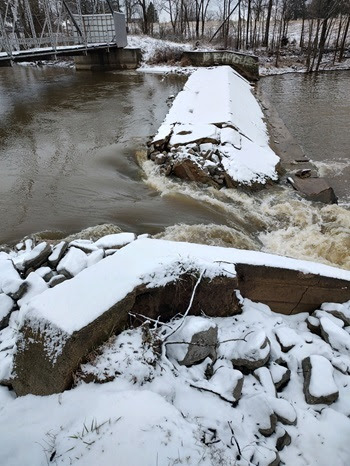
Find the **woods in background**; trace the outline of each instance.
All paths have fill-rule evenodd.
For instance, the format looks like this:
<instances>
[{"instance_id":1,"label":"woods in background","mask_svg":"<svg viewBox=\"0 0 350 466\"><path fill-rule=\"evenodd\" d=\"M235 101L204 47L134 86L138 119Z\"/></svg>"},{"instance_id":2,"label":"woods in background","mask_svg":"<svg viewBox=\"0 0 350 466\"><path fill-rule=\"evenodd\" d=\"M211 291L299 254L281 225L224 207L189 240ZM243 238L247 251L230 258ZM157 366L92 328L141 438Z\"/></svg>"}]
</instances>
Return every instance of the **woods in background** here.
<instances>
[{"instance_id":1,"label":"woods in background","mask_svg":"<svg viewBox=\"0 0 350 466\"><path fill-rule=\"evenodd\" d=\"M319 70L324 53L333 53L333 62L344 60L350 40L350 0L345 0L1 0L0 5L1 18L13 32L29 37L35 32L39 36L50 13L52 25L56 25L60 23L59 4L63 2L76 14L109 13L113 11L124 11L130 33L141 33L164 39L179 41L197 41L217 47L256 52L265 52L274 58L277 66L282 53L289 49L300 55L305 62L309 71ZM31 13L32 21L29 21L28 9Z\"/></svg>"}]
</instances>

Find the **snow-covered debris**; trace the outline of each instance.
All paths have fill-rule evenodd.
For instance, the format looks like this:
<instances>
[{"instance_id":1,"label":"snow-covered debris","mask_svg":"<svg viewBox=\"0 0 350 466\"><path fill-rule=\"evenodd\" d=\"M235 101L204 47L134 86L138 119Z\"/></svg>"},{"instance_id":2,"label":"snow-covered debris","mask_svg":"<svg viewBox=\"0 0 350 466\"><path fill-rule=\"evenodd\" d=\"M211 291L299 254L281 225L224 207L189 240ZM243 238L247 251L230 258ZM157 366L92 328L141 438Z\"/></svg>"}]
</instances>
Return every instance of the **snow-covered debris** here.
<instances>
[{"instance_id":1,"label":"snow-covered debris","mask_svg":"<svg viewBox=\"0 0 350 466\"><path fill-rule=\"evenodd\" d=\"M67 277L65 275L59 274L54 276L53 276L49 282L49 287L53 288L53 287L58 285L59 284L67 280Z\"/></svg>"},{"instance_id":2,"label":"snow-covered debris","mask_svg":"<svg viewBox=\"0 0 350 466\"><path fill-rule=\"evenodd\" d=\"M278 327L276 330L276 336L277 340L281 346L281 348L283 352L287 352L292 349L295 345L300 344L302 340L301 339L296 333L294 330L287 327Z\"/></svg>"},{"instance_id":3,"label":"snow-covered debris","mask_svg":"<svg viewBox=\"0 0 350 466\"><path fill-rule=\"evenodd\" d=\"M264 330L257 331L253 331L240 341L236 342L232 347L231 352L231 358L234 366L243 367L250 370L256 369L265 365L269 360L271 349L269 340Z\"/></svg>"},{"instance_id":4,"label":"snow-covered debris","mask_svg":"<svg viewBox=\"0 0 350 466\"><path fill-rule=\"evenodd\" d=\"M46 266L44 267L45 266L41 267L35 270L36 275L37 274L47 282L49 282L54 275L54 273L52 269L50 267Z\"/></svg>"},{"instance_id":5,"label":"snow-covered debris","mask_svg":"<svg viewBox=\"0 0 350 466\"><path fill-rule=\"evenodd\" d=\"M75 247L70 247L67 253L57 266L57 272L66 276L69 278L76 276L80 272L87 267L87 257L86 253L79 249Z\"/></svg>"},{"instance_id":6,"label":"snow-covered debris","mask_svg":"<svg viewBox=\"0 0 350 466\"><path fill-rule=\"evenodd\" d=\"M13 261L17 269L21 271L27 270L33 268L37 268L41 266L47 260L51 253L51 249L50 245L45 242L37 244L33 249L18 255Z\"/></svg>"},{"instance_id":7,"label":"snow-covered debris","mask_svg":"<svg viewBox=\"0 0 350 466\"><path fill-rule=\"evenodd\" d=\"M218 395L223 399L232 403L237 403L241 397L244 378L243 374L239 371L232 368L226 365L220 360L213 365L213 376L208 380L203 380L192 383L193 386L199 389L211 392Z\"/></svg>"},{"instance_id":8,"label":"snow-covered debris","mask_svg":"<svg viewBox=\"0 0 350 466\"><path fill-rule=\"evenodd\" d=\"M258 380L266 393L272 396L276 396L276 389L272 377L271 373L267 367L261 367L257 369L256 369L253 374Z\"/></svg>"},{"instance_id":9,"label":"snow-covered debris","mask_svg":"<svg viewBox=\"0 0 350 466\"><path fill-rule=\"evenodd\" d=\"M18 305L21 306L28 303L33 297L38 295L48 289L48 285L42 277L35 272L31 272L28 276L26 280L27 290L24 294L21 299L18 300Z\"/></svg>"},{"instance_id":10,"label":"snow-covered debris","mask_svg":"<svg viewBox=\"0 0 350 466\"><path fill-rule=\"evenodd\" d=\"M335 349L339 351L344 352L350 353L350 335L344 330L336 324L330 319L326 317L322 317L320 320L321 333L324 339Z\"/></svg>"},{"instance_id":11,"label":"snow-covered debris","mask_svg":"<svg viewBox=\"0 0 350 466\"><path fill-rule=\"evenodd\" d=\"M95 251L94 251L88 256L87 261L87 267L89 267L95 264L104 258L105 253L103 249L99 249Z\"/></svg>"},{"instance_id":12,"label":"snow-covered debris","mask_svg":"<svg viewBox=\"0 0 350 466\"><path fill-rule=\"evenodd\" d=\"M320 320L320 319L324 317L330 320L336 325L339 327L343 328L344 326L344 322L342 319L335 317L335 315L322 310L317 310L311 315L314 317L315 317Z\"/></svg>"},{"instance_id":13,"label":"snow-covered debris","mask_svg":"<svg viewBox=\"0 0 350 466\"><path fill-rule=\"evenodd\" d=\"M321 306L321 310L333 315L343 321L345 325L350 326L350 301L343 304L329 303L323 303Z\"/></svg>"},{"instance_id":14,"label":"snow-covered debris","mask_svg":"<svg viewBox=\"0 0 350 466\"><path fill-rule=\"evenodd\" d=\"M58 264L62 258L66 251L68 247L68 243L64 241L62 241L56 245L53 249L51 254L48 258L48 260L49 264L53 267L57 267Z\"/></svg>"},{"instance_id":15,"label":"snow-covered debris","mask_svg":"<svg viewBox=\"0 0 350 466\"><path fill-rule=\"evenodd\" d=\"M323 273L327 276L345 279L350 277L349 272L317 264L254 252L184 243L177 243L144 238L133 241L111 256L80 272L73 278L33 298L21 308L22 327L18 356L21 368L20 377L14 381L21 386L21 381L30 380L38 385L36 393L48 393L47 390L62 390L67 387L76 364L97 344L101 343L111 331L120 331L128 322L139 319L138 313L154 320L160 316L168 320L179 312L185 312L196 282L200 284L192 306L191 313L198 314L203 311L210 316L220 315L225 316L241 312L235 289L241 289L242 283L236 276L236 269L247 263L261 266L266 270L273 270L272 266L279 266L279 273L295 271L294 275L303 280L302 272L309 274L316 273L314 282L322 283L325 278L317 274ZM231 360L237 368L242 367L249 371L265 365L273 354L275 359L284 357L274 333L267 335L266 330L253 328L246 332L236 341L228 341L218 347L219 356ZM30 349L35 340L35 334L39 339L39 346L35 345L36 362L30 370L42 374L41 365L48 357L52 364L52 373L46 368L47 381L44 377L29 377L23 375L28 365L26 361L34 357ZM301 361L300 353L307 342L302 339L288 352L299 355L297 359ZM76 250L79 255L88 256L79 249L71 247L63 260ZM339 299L339 290L330 288L329 295ZM25 388L16 388L20 394L32 390L25 382ZM300 300L300 296L298 291L294 297L293 311ZM64 368L57 370L57 363L63 364ZM59 385L57 372L63 377ZM312 344L312 337L308 336L308 343ZM245 293L250 294L245 282ZM130 318L129 312L137 314ZM279 323L275 328L284 326ZM289 295L294 294L291 288Z\"/></svg>"},{"instance_id":16,"label":"snow-covered debris","mask_svg":"<svg viewBox=\"0 0 350 466\"><path fill-rule=\"evenodd\" d=\"M324 356L318 355L312 355L303 360L302 364L304 377L304 392L307 403L312 404L317 404L321 403L326 404L330 404L337 400L339 396L338 388L333 377L333 368L330 362Z\"/></svg>"},{"instance_id":17,"label":"snow-covered debris","mask_svg":"<svg viewBox=\"0 0 350 466\"><path fill-rule=\"evenodd\" d=\"M76 386L68 391L46 397L29 396L16 398L4 387L0 387L1 422L0 427L0 464L46 466L50 457L58 464L113 465L117 456L120 464L131 465L135 464L150 465L159 464L177 464L221 466L232 464L239 466L278 464L279 460L286 465L301 466L316 464L320 466L344 466L350 463L350 448L348 440L350 435L350 374L332 370L333 361L342 357L344 362L350 357L335 350L319 336L310 334L305 323L306 314L291 316L274 313L267 306L244 299L242 314L221 318L191 317L193 329L198 318L198 328L205 328L203 319L218 329L217 345L220 356L214 365L209 358L191 367L176 365L165 356L166 336L183 322L182 316L166 324L149 322L136 329L128 329L95 350L75 374ZM271 344L270 361L264 366L277 380L281 380L281 355L291 372L290 382L277 396L269 394L251 373L245 374L240 396L233 395L234 383L243 380L242 374L233 367L230 352L225 356L225 348L247 338L247 333L263 328ZM314 406L306 403L303 391L303 374L301 368L303 359L316 356L326 361L326 370L314 363L316 380L323 391L332 391L330 380L334 382L339 393L338 400L330 406L323 402ZM279 327L293 329L303 342L313 340L307 344L297 344L286 353L282 352L276 339L275 329ZM0 371L11 359L3 356L5 352L0 342ZM0 331L0 341L5 339ZM323 390L324 382L329 387ZM86 383L90 381L105 383Z\"/></svg>"},{"instance_id":18,"label":"snow-covered debris","mask_svg":"<svg viewBox=\"0 0 350 466\"><path fill-rule=\"evenodd\" d=\"M82 250L82 251L86 253L90 253L97 250L97 248L92 240L82 239L80 240L76 239L78 240L73 240L73 241L69 243L69 247L75 247Z\"/></svg>"},{"instance_id":19,"label":"snow-covered debris","mask_svg":"<svg viewBox=\"0 0 350 466\"><path fill-rule=\"evenodd\" d=\"M210 357L215 360L216 356L217 336L217 327L213 322L208 319L203 318L187 317L184 322L166 341L167 357L175 360L181 365L190 366L202 361L208 357Z\"/></svg>"},{"instance_id":20,"label":"snow-covered debris","mask_svg":"<svg viewBox=\"0 0 350 466\"><path fill-rule=\"evenodd\" d=\"M184 160L189 160L212 179L218 185L225 184L229 187L240 185L252 186L258 184L264 185L269 180L278 180L276 168L280 160L269 146L267 131L261 108L252 93L249 82L228 66L223 66L212 69L199 69L190 76L183 90L174 100L173 105L153 140L149 154L150 158L161 165L160 169L167 174L173 173L177 176L193 179L190 174L179 174L179 170L173 172L172 167ZM157 159L159 151L168 155L160 161ZM211 168L209 171L207 163L211 161ZM198 181L207 182L203 176ZM205 146L209 143L213 144L212 148ZM198 173L193 178L199 177Z\"/></svg>"},{"instance_id":21,"label":"snow-covered debris","mask_svg":"<svg viewBox=\"0 0 350 466\"><path fill-rule=\"evenodd\" d=\"M15 268L12 261L9 259L2 260L0 257L0 292L2 292L9 295L15 299L18 299L25 291L27 286L24 282Z\"/></svg>"},{"instance_id":22,"label":"snow-covered debris","mask_svg":"<svg viewBox=\"0 0 350 466\"><path fill-rule=\"evenodd\" d=\"M94 245L98 248L107 249L118 249L128 244L136 239L136 235L133 233L118 233L116 234L106 235L95 242Z\"/></svg>"},{"instance_id":23,"label":"snow-covered debris","mask_svg":"<svg viewBox=\"0 0 350 466\"><path fill-rule=\"evenodd\" d=\"M296 411L292 405L286 400L282 398L268 397L268 401L274 412L277 418L277 420L286 425L295 425L297 421L297 415Z\"/></svg>"},{"instance_id":24,"label":"snow-covered debris","mask_svg":"<svg viewBox=\"0 0 350 466\"><path fill-rule=\"evenodd\" d=\"M291 373L289 369L274 362L273 361L269 368L271 375L273 381L277 390L284 386L289 382Z\"/></svg>"},{"instance_id":25,"label":"snow-covered debris","mask_svg":"<svg viewBox=\"0 0 350 466\"><path fill-rule=\"evenodd\" d=\"M5 327L8 323L8 320L11 312L14 306L14 302L10 297L3 293L0 293L0 330Z\"/></svg>"}]
</instances>

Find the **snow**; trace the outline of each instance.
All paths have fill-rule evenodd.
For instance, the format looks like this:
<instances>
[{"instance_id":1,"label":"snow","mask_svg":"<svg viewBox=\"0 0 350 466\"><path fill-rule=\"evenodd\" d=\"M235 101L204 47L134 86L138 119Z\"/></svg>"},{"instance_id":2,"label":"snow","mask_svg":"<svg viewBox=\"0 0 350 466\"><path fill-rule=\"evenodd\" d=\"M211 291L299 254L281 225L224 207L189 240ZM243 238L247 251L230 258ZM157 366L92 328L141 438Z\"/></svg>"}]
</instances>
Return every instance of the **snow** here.
<instances>
[{"instance_id":1,"label":"snow","mask_svg":"<svg viewBox=\"0 0 350 466\"><path fill-rule=\"evenodd\" d=\"M56 452L55 464L113 465L118 460L118 466L144 465L149 466L171 464L170 461L183 460L190 464L197 464L201 461L204 449L199 440L199 433L193 424L184 419L179 411L157 394L149 391L116 391L107 385L99 387L99 395L96 399L96 388L91 384L60 395L45 398L28 396L16 401L12 409L4 408L2 412L2 422L0 428L0 438L7 438L0 451L1 463L10 466L45 465L54 448ZM13 446L24 433L21 447L13 451ZM210 466L210 461L204 460L201 464ZM8 423L14 428L10 433Z\"/></svg>"},{"instance_id":2,"label":"snow","mask_svg":"<svg viewBox=\"0 0 350 466\"><path fill-rule=\"evenodd\" d=\"M12 294L17 292L23 282L19 274L15 268L11 260L7 259L3 260L0 256L0 290L6 294Z\"/></svg>"},{"instance_id":3,"label":"snow","mask_svg":"<svg viewBox=\"0 0 350 466\"><path fill-rule=\"evenodd\" d=\"M86 326L122 299L137 286L147 282L150 287L161 286L174 280L185 270L205 270L204 276L211 278L218 275L232 276L235 272L234 263L245 263L299 270L305 273L321 274L326 276L350 280L350 272L320 264L272 255L259 252L160 240L144 238L134 241L110 256L81 272L75 277L52 289L46 291L33 299L21 309L21 314L30 320L47 321L69 334ZM80 249L72 248L58 266L59 272L63 261L75 271L85 264L86 256ZM67 261L67 256L73 252L80 257ZM83 260L79 261L82 254Z\"/></svg>"},{"instance_id":4,"label":"snow","mask_svg":"<svg viewBox=\"0 0 350 466\"><path fill-rule=\"evenodd\" d=\"M207 124L199 124L195 125L189 124L176 124L173 128L173 132L169 143L173 146L190 144L199 141L203 139L208 139L215 143L218 142L219 138L218 132L216 126Z\"/></svg>"},{"instance_id":5,"label":"snow","mask_svg":"<svg viewBox=\"0 0 350 466\"><path fill-rule=\"evenodd\" d=\"M267 465L275 458L276 440L281 434L281 421L286 424L285 429L291 437L291 445L279 452L282 463L289 465L347 466L350 462L350 448L348 440L350 435L350 392L349 375L333 370L329 361L341 355L318 336L313 335L313 343L295 346L287 354L278 350L275 328L291 328L303 342L308 331L305 322L307 314L287 316L274 313L265 305L243 300L243 314L225 318L188 317L180 329L190 329L187 339L196 330L217 326L220 357L213 366L213 376L206 375L210 359L191 367L174 367L159 349L159 344L169 332L178 328L183 320L179 319L153 329L148 326L127 330L118 336L114 336L83 364L77 374L77 386L66 392L46 397L29 396L14 398L6 387L0 387L1 422L0 427L0 464L18 466L46 465L54 453L53 464L114 465L116 457L120 466L177 464L221 466L232 464L247 466L254 464ZM242 396L234 408L233 388L242 375L231 363L230 356L242 338L255 330L254 342L259 346L267 335L271 342L271 357L265 368L258 369L259 373L280 372L276 362L282 355L292 374L290 382L282 392L272 395L250 374L244 376ZM316 387L323 392L339 388L339 400L331 406L306 404L303 391L302 359L311 355ZM267 438L260 434L258 429L269 429L271 425L270 416L275 412L278 416L276 432ZM86 383L83 379L91 374L101 383ZM152 245L152 240L138 240L126 247L132 249L138 242ZM3 352L0 343L0 365ZM264 329L264 334L259 334L259 329ZM241 453L238 461L238 445ZM226 351L229 345L233 351Z\"/></svg>"},{"instance_id":6,"label":"snow","mask_svg":"<svg viewBox=\"0 0 350 466\"><path fill-rule=\"evenodd\" d=\"M330 319L327 317L322 317L320 320L321 328L326 334L330 344L333 348L343 352L350 352L350 335Z\"/></svg>"},{"instance_id":7,"label":"snow","mask_svg":"<svg viewBox=\"0 0 350 466\"><path fill-rule=\"evenodd\" d=\"M272 378L271 373L268 368L264 367L263 367L256 369L253 375L257 377L265 392L270 395L275 396L276 394L276 390L273 379Z\"/></svg>"},{"instance_id":8,"label":"snow","mask_svg":"<svg viewBox=\"0 0 350 466\"><path fill-rule=\"evenodd\" d=\"M27 291L22 298L18 300L18 305L21 306L26 304L35 296L39 295L49 288L44 279L38 274L35 272L31 272L26 279L26 282L28 286L28 290Z\"/></svg>"},{"instance_id":9,"label":"snow","mask_svg":"<svg viewBox=\"0 0 350 466\"><path fill-rule=\"evenodd\" d=\"M277 180L276 166L280 159L269 146L269 140L262 110L252 93L250 83L228 66L221 66L210 69L199 69L190 76L182 91L176 97L171 108L153 141L157 145L170 137L170 146L186 145L193 142L215 142L221 140L218 150L222 155L222 166L235 182L249 185L255 182L265 184L267 178Z\"/></svg>"},{"instance_id":10,"label":"snow","mask_svg":"<svg viewBox=\"0 0 350 466\"><path fill-rule=\"evenodd\" d=\"M0 293L0 321L9 314L9 313L12 309L14 304L14 301L8 296L6 294Z\"/></svg>"},{"instance_id":11,"label":"snow","mask_svg":"<svg viewBox=\"0 0 350 466\"><path fill-rule=\"evenodd\" d=\"M302 342L300 336L298 336L294 330L287 327L278 327L276 330L276 337L283 347L287 349L292 347Z\"/></svg>"},{"instance_id":12,"label":"snow","mask_svg":"<svg viewBox=\"0 0 350 466\"><path fill-rule=\"evenodd\" d=\"M310 380L309 391L311 395L317 398L324 397L337 392L338 390L333 377L333 368L331 363L324 357L320 355L311 355L310 357L311 369L311 375Z\"/></svg>"}]
</instances>

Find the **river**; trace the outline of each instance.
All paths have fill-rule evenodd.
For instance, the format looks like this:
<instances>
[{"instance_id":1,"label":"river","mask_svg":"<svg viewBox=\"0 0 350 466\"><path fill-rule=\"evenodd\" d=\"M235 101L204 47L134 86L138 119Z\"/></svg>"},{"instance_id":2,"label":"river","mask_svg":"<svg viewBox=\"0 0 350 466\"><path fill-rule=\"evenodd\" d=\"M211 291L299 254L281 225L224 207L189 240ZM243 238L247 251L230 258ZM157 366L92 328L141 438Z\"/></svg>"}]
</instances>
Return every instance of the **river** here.
<instances>
[{"instance_id":1,"label":"river","mask_svg":"<svg viewBox=\"0 0 350 466\"><path fill-rule=\"evenodd\" d=\"M281 186L255 194L247 194L234 190L218 190L160 176L155 165L142 156L135 157L137 150L143 147L148 136L155 133L168 109L166 101L169 95L176 94L184 84L185 78L173 75L164 76L134 72L122 73L78 73L70 69L49 67L43 68L18 66L0 70L0 243L11 242L31 233L46 230L44 237L53 237L55 231L69 233L102 223L114 223L128 231L156 234L165 238L260 250L320 261L350 268L350 212L341 206L313 205L300 198L289 187ZM318 99L314 98L311 81L300 75L289 75L264 78L260 83L294 135L303 145L308 156L312 145L316 146L310 157L318 161L320 169L337 177L337 192L344 205L350 200L346 176L342 175L348 168L346 158L350 132L341 130L333 139L328 135L339 129L339 111L334 110L326 119L327 133L320 127L317 117L320 111L313 107L316 100L322 102L324 113L334 101L327 103L328 87L349 90L349 72L341 72L331 79L332 74L319 74ZM349 105L340 118L350 122ZM319 125L319 132L311 140L310 135ZM316 120L308 118L311 110ZM295 91L300 86L299 98Z\"/></svg>"}]
</instances>

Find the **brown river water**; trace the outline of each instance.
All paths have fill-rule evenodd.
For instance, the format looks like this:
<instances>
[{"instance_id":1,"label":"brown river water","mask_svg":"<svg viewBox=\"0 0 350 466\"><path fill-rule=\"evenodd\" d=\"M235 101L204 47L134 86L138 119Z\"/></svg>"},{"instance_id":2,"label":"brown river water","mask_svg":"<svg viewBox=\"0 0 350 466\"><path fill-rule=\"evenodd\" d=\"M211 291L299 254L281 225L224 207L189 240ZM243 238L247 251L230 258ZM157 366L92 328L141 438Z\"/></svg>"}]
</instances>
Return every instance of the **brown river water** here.
<instances>
[{"instance_id":1,"label":"brown river water","mask_svg":"<svg viewBox=\"0 0 350 466\"><path fill-rule=\"evenodd\" d=\"M148 136L156 132L168 109L166 101L169 95L176 94L183 86L186 78L174 75L165 76L133 72L123 73L78 73L70 69L48 67L44 68L16 66L12 68L0 68L0 243L12 242L34 232L47 231L42 237L54 237L54 232L71 233L93 225L113 223L128 231L156 234L163 238L260 250L333 264L350 269L350 190L348 182L350 171L348 159L350 143L350 72L325 73L312 77L296 74L264 78L259 83L309 157L315 161L322 174L332 178L341 204L330 206L312 204L302 199L288 187L282 186L252 194L226 189L221 191L160 176L155 165L135 153L143 147Z\"/></svg>"}]
</instances>

